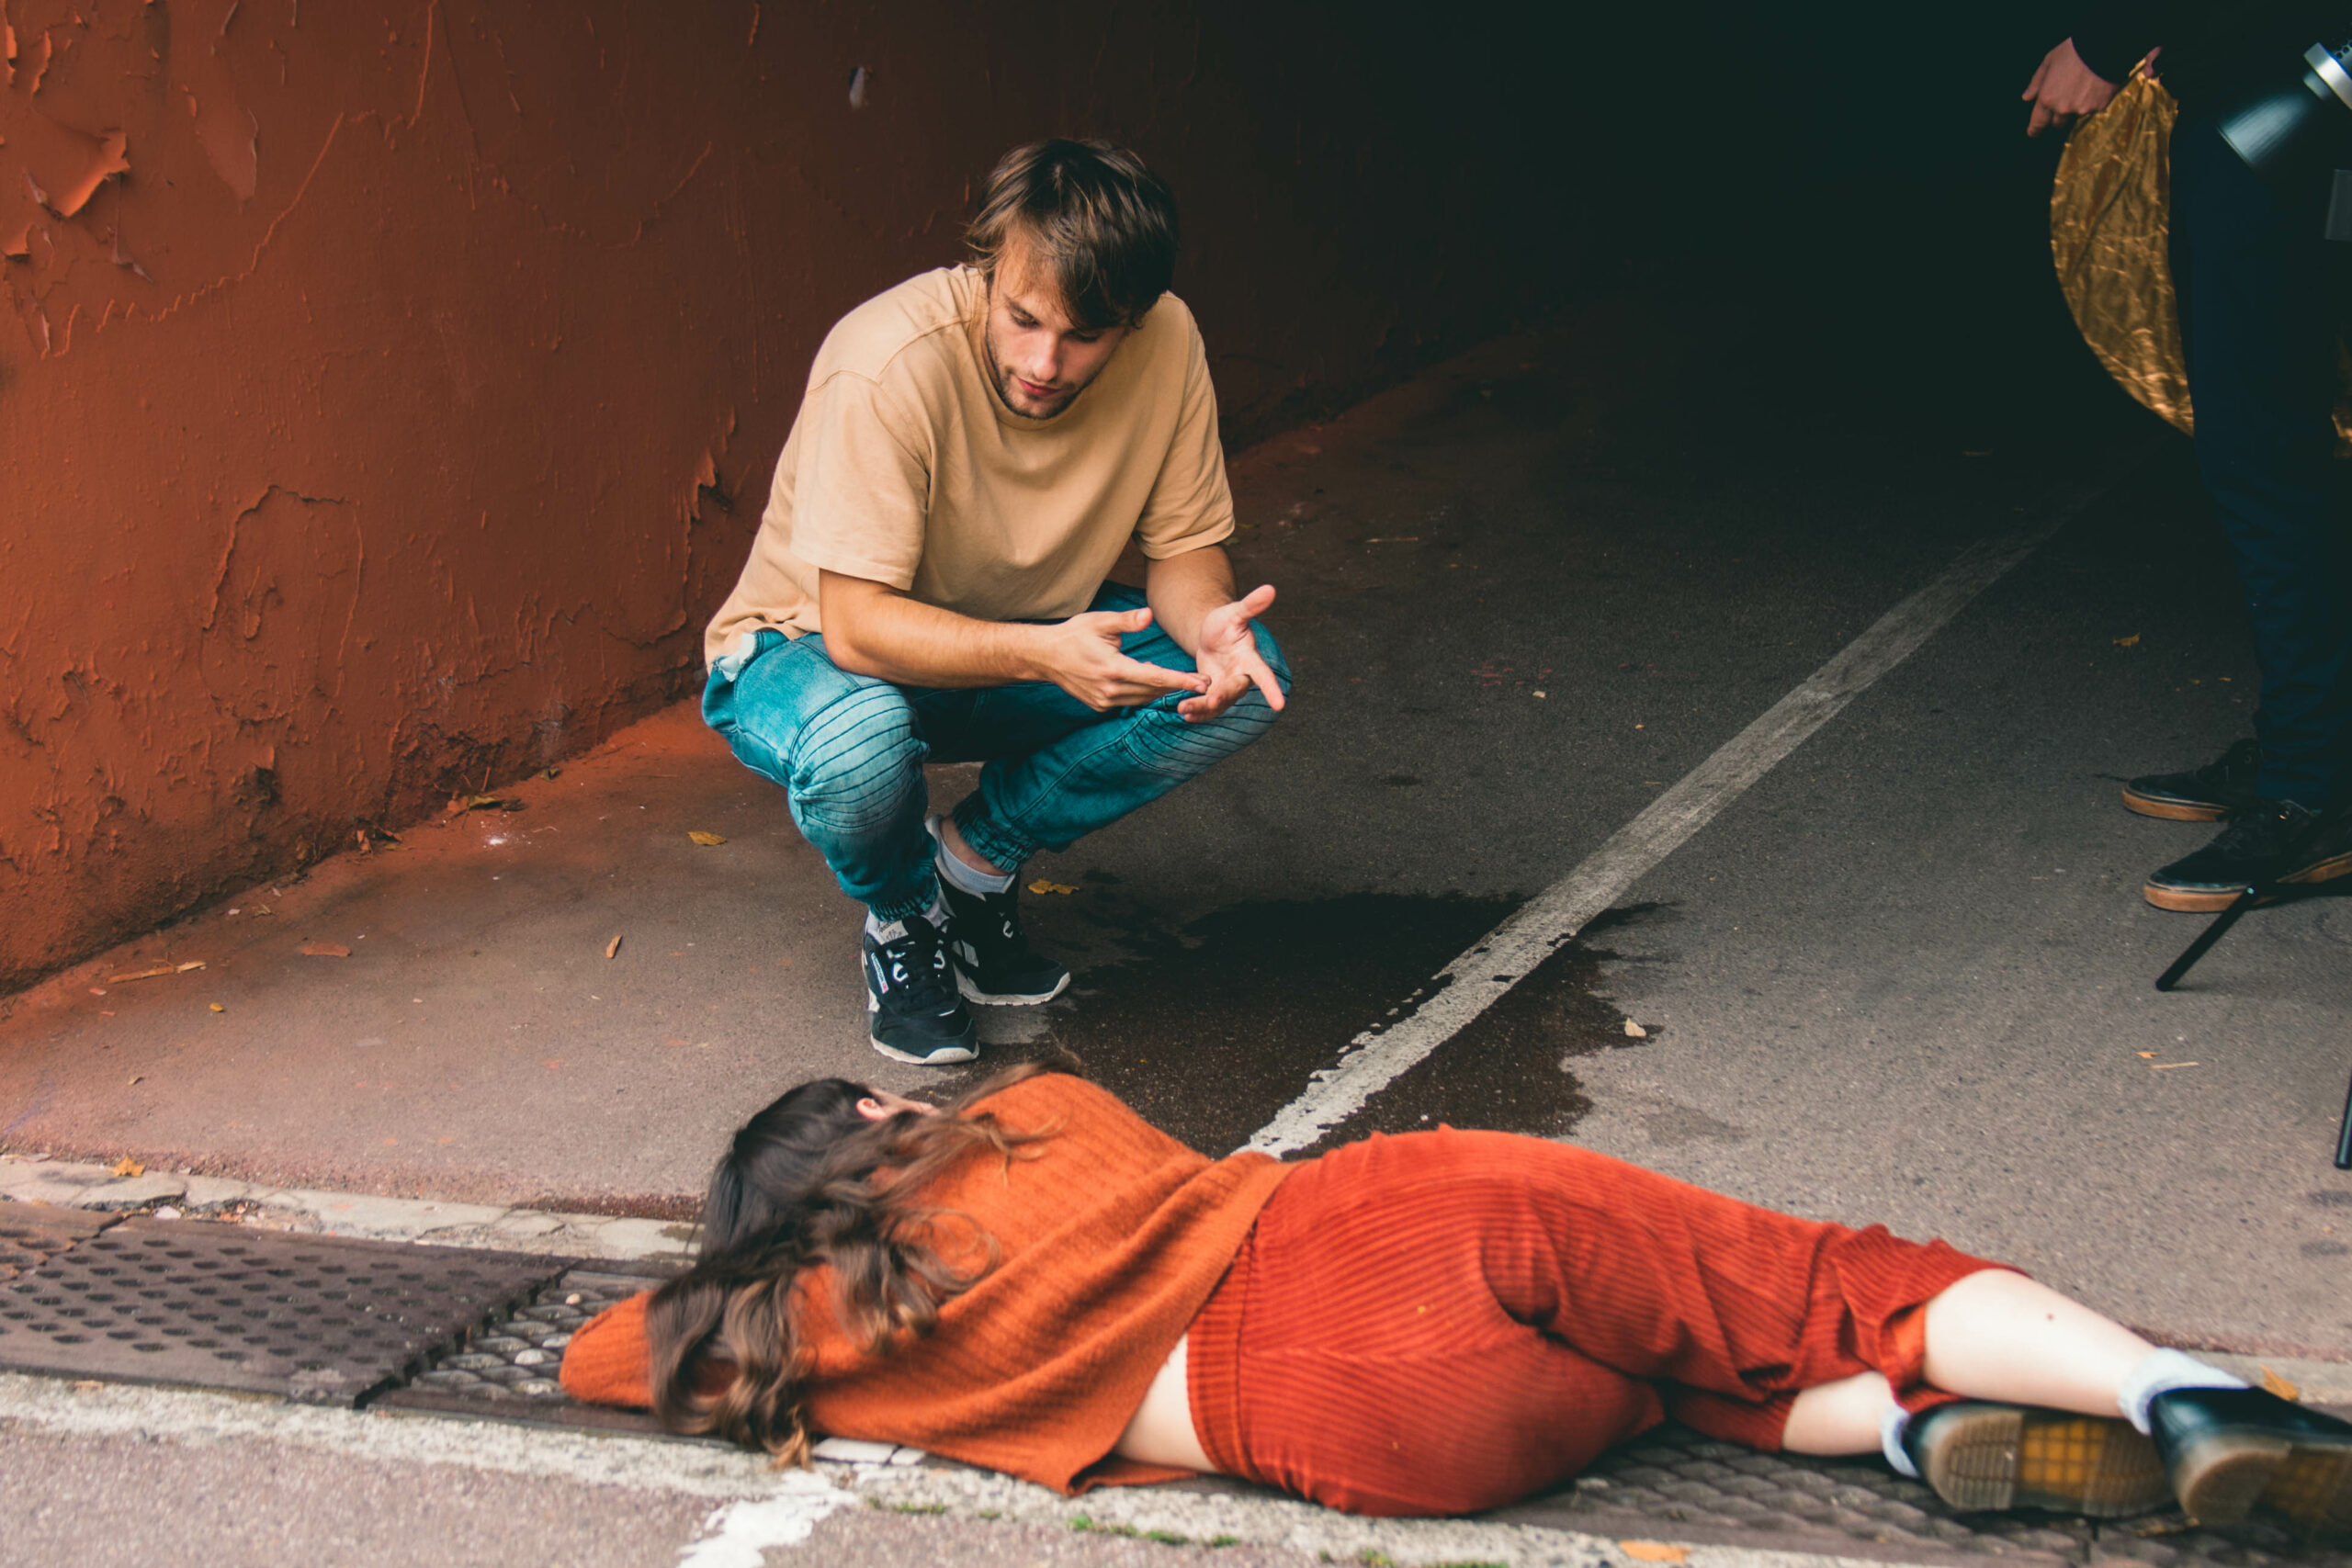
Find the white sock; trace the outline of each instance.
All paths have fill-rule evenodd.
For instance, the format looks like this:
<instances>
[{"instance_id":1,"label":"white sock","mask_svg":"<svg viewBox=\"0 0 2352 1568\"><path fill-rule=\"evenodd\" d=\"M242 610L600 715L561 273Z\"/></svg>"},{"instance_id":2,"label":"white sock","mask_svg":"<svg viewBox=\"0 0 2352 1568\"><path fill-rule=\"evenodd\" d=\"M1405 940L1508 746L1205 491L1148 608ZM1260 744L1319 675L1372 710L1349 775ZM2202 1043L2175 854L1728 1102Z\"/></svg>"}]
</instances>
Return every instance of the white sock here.
<instances>
[{"instance_id":1,"label":"white sock","mask_svg":"<svg viewBox=\"0 0 2352 1568\"><path fill-rule=\"evenodd\" d=\"M893 940L888 933L891 926L902 925L899 921L881 922L873 910L869 908L865 923L865 932L879 942ZM943 897L935 892L933 901L923 916L935 927L944 931L948 920L948 915Z\"/></svg>"},{"instance_id":2,"label":"white sock","mask_svg":"<svg viewBox=\"0 0 2352 1568\"><path fill-rule=\"evenodd\" d=\"M1883 1452L1891 1467L1905 1478L1919 1479L1918 1472L1904 1444L1904 1438L1912 1414L1899 1404L1891 1404L1882 1416L1880 1429Z\"/></svg>"},{"instance_id":3,"label":"white sock","mask_svg":"<svg viewBox=\"0 0 2352 1568\"><path fill-rule=\"evenodd\" d=\"M960 890L977 897L1003 893L1011 888L1017 875L1017 870L992 876L970 865L945 845L940 818L934 816L926 819L925 827L936 841L935 866L939 874Z\"/></svg>"},{"instance_id":4,"label":"white sock","mask_svg":"<svg viewBox=\"0 0 2352 1568\"><path fill-rule=\"evenodd\" d=\"M2196 1388L2241 1389L2251 1386L2243 1380L2177 1349L2164 1348L2154 1351L2138 1362L2123 1381L2116 1396L2120 1412L2143 1435L2151 1432L2149 1407L2154 1396L2172 1390Z\"/></svg>"}]
</instances>

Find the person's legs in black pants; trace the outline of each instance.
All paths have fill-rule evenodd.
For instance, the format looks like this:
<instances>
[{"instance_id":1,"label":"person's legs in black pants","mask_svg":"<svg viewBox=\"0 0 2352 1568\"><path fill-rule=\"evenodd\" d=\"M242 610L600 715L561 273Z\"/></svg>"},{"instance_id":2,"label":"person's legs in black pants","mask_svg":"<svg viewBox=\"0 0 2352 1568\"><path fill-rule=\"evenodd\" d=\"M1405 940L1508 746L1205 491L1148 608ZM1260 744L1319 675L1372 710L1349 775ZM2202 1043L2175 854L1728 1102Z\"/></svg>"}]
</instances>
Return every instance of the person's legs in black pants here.
<instances>
[{"instance_id":1,"label":"person's legs in black pants","mask_svg":"<svg viewBox=\"0 0 2352 1568\"><path fill-rule=\"evenodd\" d=\"M2276 808L2286 802L2312 815L2345 803L2352 740L2352 547L2331 418L2338 371L2328 273L2333 259L2322 232L2326 189L2321 175L2305 190L2284 195L2265 182L2222 140L2210 119L2184 118L2172 141L2173 260L2181 299L2200 472L2236 558L2262 678L2255 727L2262 753L2254 795L2213 845L2156 873L2147 886L2149 900L2173 909L2222 908L2247 882L2352 873L2352 849L2307 864L2306 818Z\"/></svg>"}]
</instances>

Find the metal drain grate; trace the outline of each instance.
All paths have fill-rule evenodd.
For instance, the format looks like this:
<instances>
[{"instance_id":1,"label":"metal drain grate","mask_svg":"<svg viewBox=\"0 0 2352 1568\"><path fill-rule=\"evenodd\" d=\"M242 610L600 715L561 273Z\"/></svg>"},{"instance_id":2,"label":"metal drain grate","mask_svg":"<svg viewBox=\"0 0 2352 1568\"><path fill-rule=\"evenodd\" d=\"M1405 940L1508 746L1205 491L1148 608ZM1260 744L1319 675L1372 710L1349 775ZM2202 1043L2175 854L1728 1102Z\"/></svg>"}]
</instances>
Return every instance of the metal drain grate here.
<instances>
[{"instance_id":1,"label":"metal drain grate","mask_svg":"<svg viewBox=\"0 0 2352 1568\"><path fill-rule=\"evenodd\" d=\"M118 1221L118 1215L95 1213L61 1206L11 1201L0 1204L0 1283L11 1280L101 1233Z\"/></svg>"},{"instance_id":2,"label":"metal drain grate","mask_svg":"<svg viewBox=\"0 0 2352 1568\"><path fill-rule=\"evenodd\" d=\"M132 1219L114 1226L0 1285L0 1366L45 1373L105 1377L270 1393L310 1403L351 1403L556 1275L563 1259L259 1231L198 1222Z\"/></svg>"},{"instance_id":3,"label":"metal drain grate","mask_svg":"<svg viewBox=\"0 0 2352 1568\"><path fill-rule=\"evenodd\" d=\"M2293 1563L2352 1568L2352 1553L2305 1549L2280 1529L2257 1520L2226 1530L2190 1528L2177 1512L2103 1523L2051 1515L1953 1512L1924 1486L1870 1459L1822 1459L1760 1453L1668 1425L1604 1455L1568 1489L1500 1512L1500 1518L1610 1535L1927 1562L1962 1563L1985 1558L2078 1564L2121 1560L2173 1568L2209 1563L2233 1568Z\"/></svg>"},{"instance_id":4,"label":"metal drain grate","mask_svg":"<svg viewBox=\"0 0 2352 1568\"><path fill-rule=\"evenodd\" d=\"M652 1433L660 1431L648 1413L582 1404L564 1393L557 1379L562 1355L573 1331L605 1308L660 1283L673 1271L648 1266L643 1273L616 1271L628 1266L603 1265L573 1269L539 1292L534 1303L502 1314L440 1354L407 1385L377 1397L370 1407L437 1412Z\"/></svg>"}]
</instances>

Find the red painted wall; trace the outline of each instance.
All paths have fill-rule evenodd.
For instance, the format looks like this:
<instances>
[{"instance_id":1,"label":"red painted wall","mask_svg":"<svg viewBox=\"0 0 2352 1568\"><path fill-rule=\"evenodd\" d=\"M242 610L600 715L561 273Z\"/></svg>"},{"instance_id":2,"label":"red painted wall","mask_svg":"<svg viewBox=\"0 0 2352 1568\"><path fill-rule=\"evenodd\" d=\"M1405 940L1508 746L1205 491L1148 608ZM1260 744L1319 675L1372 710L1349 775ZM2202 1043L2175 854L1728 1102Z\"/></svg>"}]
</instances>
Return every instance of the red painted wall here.
<instances>
[{"instance_id":1,"label":"red painted wall","mask_svg":"<svg viewBox=\"0 0 2352 1568\"><path fill-rule=\"evenodd\" d=\"M910 273L954 259L971 187L1005 147L1045 133L1100 133L1138 148L1177 188L1190 237L1178 281L1206 330L1230 435L1265 430L1494 326L1545 267L1537 243L1560 197L1506 196L1521 158L1486 43L1458 28L1437 40L1415 11L1085 5L479 4L368 0L0 0L6 62L0 130L0 990L256 876L348 846L356 825L410 821L451 795L547 764L693 686L703 620L734 580L817 342L842 310Z\"/></svg>"}]
</instances>

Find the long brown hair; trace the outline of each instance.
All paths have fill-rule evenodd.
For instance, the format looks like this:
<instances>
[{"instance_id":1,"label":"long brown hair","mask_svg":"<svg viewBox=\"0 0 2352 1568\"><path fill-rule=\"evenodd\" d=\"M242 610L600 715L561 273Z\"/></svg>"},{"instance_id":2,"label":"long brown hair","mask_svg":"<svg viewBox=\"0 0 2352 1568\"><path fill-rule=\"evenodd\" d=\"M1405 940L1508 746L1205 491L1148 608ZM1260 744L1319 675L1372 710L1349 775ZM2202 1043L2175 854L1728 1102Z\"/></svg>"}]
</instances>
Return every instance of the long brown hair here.
<instances>
[{"instance_id":1,"label":"long brown hair","mask_svg":"<svg viewBox=\"0 0 2352 1568\"><path fill-rule=\"evenodd\" d=\"M966 1108L1027 1077L1076 1066L1066 1060L1025 1063L995 1075L934 1116L906 1111L881 1122L867 1122L855 1108L870 1089L838 1077L806 1083L780 1097L740 1129L711 1178L695 1265L656 1292L647 1312L654 1415L669 1431L720 1437L775 1453L782 1462L804 1462L809 1441L803 1408L807 1368L792 1306L808 1270L830 1264L841 1325L874 1349L933 1328L942 1304L982 1278L996 1259L992 1239L980 1238L989 1260L974 1270L952 1268L923 1240L924 1230L949 1212L920 1205L920 1190L947 1168L984 1148L1009 1161L1051 1134L1004 1128L991 1114ZM732 1363L736 1375L721 1383L713 1363Z\"/></svg>"}]
</instances>

